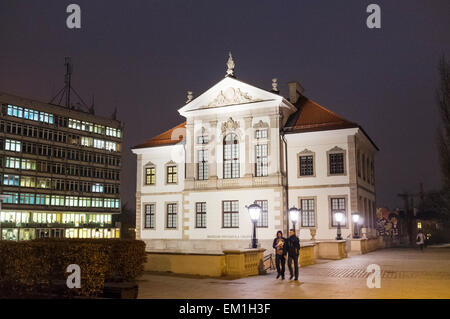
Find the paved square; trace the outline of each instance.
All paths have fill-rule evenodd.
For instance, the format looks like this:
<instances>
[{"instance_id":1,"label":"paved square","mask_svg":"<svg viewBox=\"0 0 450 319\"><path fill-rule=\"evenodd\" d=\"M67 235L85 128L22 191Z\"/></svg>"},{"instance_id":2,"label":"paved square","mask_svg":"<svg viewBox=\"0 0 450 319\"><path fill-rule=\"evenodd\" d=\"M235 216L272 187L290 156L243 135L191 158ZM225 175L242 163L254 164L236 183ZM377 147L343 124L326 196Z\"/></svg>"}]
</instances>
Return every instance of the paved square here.
<instances>
[{"instance_id":1,"label":"paved square","mask_svg":"<svg viewBox=\"0 0 450 319\"><path fill-rule=\"evenodd\" d=\"M262 276L254 276L235 280L165 274L146 273L139 279L139 298L258 298L279 298L283 299L298 298L450 298L450 247L429 247L423 252L414 249L398 248L381 250L358 256L354 256L338 261L319 260L317 264L301 268L299 272L299 282L289 281L289 274L286 266L286 277L284 281L276 279L276 271ZM381 288L368 288L366 284L368 274L365 269L371 264L378 264L381 268Z\"/></svg>"}]
</instances>

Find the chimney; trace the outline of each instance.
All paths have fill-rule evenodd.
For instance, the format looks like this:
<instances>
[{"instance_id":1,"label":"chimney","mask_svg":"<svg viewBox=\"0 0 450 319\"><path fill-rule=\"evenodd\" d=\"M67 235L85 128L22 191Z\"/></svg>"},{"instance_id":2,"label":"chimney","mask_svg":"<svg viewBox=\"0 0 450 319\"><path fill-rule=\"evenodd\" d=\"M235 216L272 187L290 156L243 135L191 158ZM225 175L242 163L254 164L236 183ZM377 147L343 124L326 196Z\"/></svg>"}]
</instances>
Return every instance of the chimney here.
<instances>
[{"instance_id":1,"label":"chimney","mask_svg":"<svg viewBox=\"0 0 450 319\"><path fill-rule=\"evenodd\" d=\"M289 99L292 104L296 103L304 91L304 89L298 82L294 81L295 82L290 82L288 83L289 89Z\"/></svg>"}]
</instances>

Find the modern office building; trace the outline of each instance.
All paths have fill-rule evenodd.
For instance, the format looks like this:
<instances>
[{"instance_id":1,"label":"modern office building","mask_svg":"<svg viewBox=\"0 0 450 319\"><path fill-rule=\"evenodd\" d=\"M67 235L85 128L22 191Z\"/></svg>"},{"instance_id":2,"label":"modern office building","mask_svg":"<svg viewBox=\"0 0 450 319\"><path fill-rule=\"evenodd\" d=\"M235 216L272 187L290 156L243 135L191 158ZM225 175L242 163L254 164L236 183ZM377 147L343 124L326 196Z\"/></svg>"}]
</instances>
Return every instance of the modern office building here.
<instances>
[{"instance_id":1,"label":"modern office building","mask_svg":"<svg viewBox=\"0 0 450 319\"><path fill-rule=\"evenodd\" d=\"M120 238L120 231L113 223L112 216L121 212L120 195L121 151L123 127L120 121L99 116L80 110L36 101L8 94L0 93L0 165L1 177L0 194L4 195L1 210L1 240L24 240L53 237L85 238Z\"/></svg>"}]
</instances>

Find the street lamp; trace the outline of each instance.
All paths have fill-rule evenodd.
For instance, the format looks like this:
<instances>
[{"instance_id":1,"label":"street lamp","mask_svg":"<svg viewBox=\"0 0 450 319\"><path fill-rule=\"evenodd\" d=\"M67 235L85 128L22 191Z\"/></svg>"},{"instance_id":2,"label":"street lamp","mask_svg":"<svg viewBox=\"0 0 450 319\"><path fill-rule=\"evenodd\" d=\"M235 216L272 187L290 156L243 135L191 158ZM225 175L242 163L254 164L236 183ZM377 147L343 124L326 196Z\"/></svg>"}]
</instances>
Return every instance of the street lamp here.
<instances>
[{"instance_id":1,"label":"street lamp","mask_svg":"<svg viewBox=\"0 0 450 319\"><path fill-rule=\"evenodd\" d=\"M335 220L336 220L338 224L337 229L337 235L336 240L342 240L341 231L341 223L344 217L344 214L340 212L336 212L334 216L335 216Z\"/></svg>"},{"instance_id":2,"label":"street lamp","mask_svg":"<svg viewBox=\"0 0 450 319\"><path fill-rule=\"evenodd\" d=\"M295 235L296 224L298 220L299 215L299 211L294 205L293 207L289 209L289 214L290 220L291 220L293 225L294 233Z\"/></svg>"},{"instance_id":3,"label":"street lamp","mask_svg":"<svg viewBox=\"0 0 450 319\"><path fill-rule=\"evenodd\" d=\"M352 213L352 218L354 226L354 234L353 238L360 238L358 230L358 223L360 219L360 215L358 213L354 213L353 215Z\"/></svg>"},{"instance_id":4,"label":"street lamp","mask_svg":"<svg viewBox=\"0 0 450 319\"><path fill-rule=\"evenodd\" d=\"M255 203L254 203L249 206L247 206L248 211L251 219L253 223L253 229L252 244L252 248L257 248L258 244L258 242L256 236L256 225L258 220L260 216L261 211L261 207Z\"/></svg>"}]
</instances>

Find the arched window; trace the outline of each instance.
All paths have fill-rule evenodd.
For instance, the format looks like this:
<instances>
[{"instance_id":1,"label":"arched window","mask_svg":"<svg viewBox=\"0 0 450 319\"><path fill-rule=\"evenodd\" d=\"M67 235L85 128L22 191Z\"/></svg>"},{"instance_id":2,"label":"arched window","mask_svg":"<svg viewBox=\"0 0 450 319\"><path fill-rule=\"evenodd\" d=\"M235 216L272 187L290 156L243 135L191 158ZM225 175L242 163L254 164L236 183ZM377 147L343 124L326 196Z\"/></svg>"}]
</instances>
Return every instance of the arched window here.
<instances>
[{"instance_id":1,"label":"arched window","mask_svg":"<svg viewBox=\"0 0 450 319\"><path fill-rule=\"evenodd\" d=\"M240 171L239 160L239 144L238 137L235 133L231 133L226 135L224 139L223 147L224 167L223 171L224 173L224 178L239 178Z\"/></svg>"}]
</instances>

